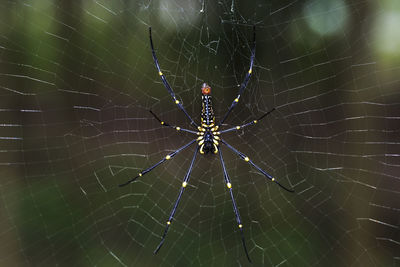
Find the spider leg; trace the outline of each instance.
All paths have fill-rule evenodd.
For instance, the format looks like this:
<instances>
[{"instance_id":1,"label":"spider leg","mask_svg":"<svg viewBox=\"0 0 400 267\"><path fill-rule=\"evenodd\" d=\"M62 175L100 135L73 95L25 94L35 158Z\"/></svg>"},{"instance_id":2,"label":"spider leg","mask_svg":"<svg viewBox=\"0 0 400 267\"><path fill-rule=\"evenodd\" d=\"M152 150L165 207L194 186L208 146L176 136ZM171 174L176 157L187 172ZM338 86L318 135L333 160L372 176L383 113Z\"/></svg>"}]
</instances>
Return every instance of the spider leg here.
<instances>
[{"instance_id":1,"label":"spider leg","mask_svg":"<svg viewBox=\"0 0 400 267\"><path fill-rule=\"evenodd\" d=\"M219 149L219 151L220 161L223 169L225 182L226 182L226 185L229 190L233 206L234 211L236 216L236 220L238 224L238 226L240 230L243 247L248 260L251 264L251 260L248 253L245 241L243 230L243 226L239 212L237 208L236 201L235 201L232 189L232 185L230 179L226 170L225 164L223 158L221 149Z\"/></svg>"},{"instance_id":2,"label":"spider leg","mask_svg":"<svg viewBox=\"0 0 400 267\"><path fill-rule=\"evenodd\" d=\"M137 179L137 178L142 176L148 173L158 166L165 162L165 161L170 159L180 152L185 149L196 141L196 139L195 139L190 142L186 144L170 154L166 155L165 157L155 164L146 169L142 171L135 177L122 184L118 185L121 187L125 186L131 183Z\"/></svg>"},{"instance_id":3,"label":"spider leg","mask_svg":"<svg viewBox=\"0 0 400 267\"><path fill-rule=\"evenodd\" d=\"M176 98L175 94L170 86L160 68L159 64L154 48L152 38L151 27L149 27L149 35L151 48L152 52L152 56L160 77L164 85L173 99L175 104L183 111L186 116L190 121L192 125L196 126L196 129L198 126L184 108L180 101Z\"/></svg>"},{"instance_id":4,"label":"spider leg","mask_svg":"<svg viewBox=\"0 0 400 267\"><path fill-rule=\"evenodd\" d=\"M160 122L160 124L167 127L172 128L178 131L183 131L195 134L198 134L196 133L198 132L194 131L187 129L172 125L168 124L168 123L163 121L159 118L158 118L156 114L154 114L150 109L150 113L154 116L156 120Z\"/></svg>"},{"instance_id":5,"label":"spider leg","mask_svg":"<svg viewBox=\"0 0 400 267\"><path fill-rule=\"evenodd\" d=\"M261 120L275 110L275 108L272 109L257 119L247 123L240 126L237 126L220 131L220 133L231 132L229 131L239 130L251 125L258 123Z\"/></svg>"},{"instance_id":6,"label":"spider leg","mask_svg":"<svg viewBox=\"0 0 400 267\"><path fill-rule=\"evenodd\" d=\"M169 218L166 224L166 227L162 236L162 240L154 251L154 255L155 253L156 255L162 246L165 240L169 227L171 224L182 195L184 190L188 183L189 182L190 176L193 166L195 160L199 149L199 147L197 147L195 151L189 168L182 183L180 191L177 199L170 214Z\"/></svg>"},{"instance_id":7,"label":"spider leg","mask_svg":"<svg viewBox=\"0 0 400 267\"><path fill-rule=\"evenodd\" d=\"M292 189L287 188L279 183L276 179L251 161L247 156L230 145L223 140L221 138L221 142L224 144L235 153L242 159L250 164L261 173L266 177L273 182L277 184L282 188L289 192L294 192L294 190Z\"/></svg>"},{"instance_id":8,"label":"spider leg","mask_svg":"<svg viewBox=\"0 0 400 267\"><path fill-rule=\"evenodd\" d=\"M239 89L238 95L237 96L233 101L230 107L225 115L218 125L219 126L221 126L227 118L230 113L235 106L236 106L239 101L240 97L247 86L249 80L252 73L253 63L254 61L256 44L255 39L256 37L255 26L253 26L253 45L251 53L250 62L250 66L248 72L247 72L243 82L242 83Z\"/></svg>"}]
</instances>

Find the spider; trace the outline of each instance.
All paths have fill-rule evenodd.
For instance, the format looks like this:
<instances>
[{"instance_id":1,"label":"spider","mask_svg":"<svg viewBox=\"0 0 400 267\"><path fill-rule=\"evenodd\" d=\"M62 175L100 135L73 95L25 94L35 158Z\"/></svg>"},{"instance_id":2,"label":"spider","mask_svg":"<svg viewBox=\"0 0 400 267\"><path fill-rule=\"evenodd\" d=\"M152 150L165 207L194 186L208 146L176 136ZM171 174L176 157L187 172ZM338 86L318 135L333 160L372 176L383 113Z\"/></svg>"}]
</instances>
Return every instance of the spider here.
<instances>
[{"instance_id":1,"label":"spider","mask_svg":"<svg viewBox=\"0 0 400 267\"><path fill-rule=\"evenodd\" d=\"M201 125L199 125L192 119L176 96L166 79L160 68L158 60L154 49L151 31L151 27L149 27L149 36L152 56L159 75L165 87L171 96L174 102L177 106L186 116L189 120L191 125L196 128L196 131L169 124L163 121L155 114L150 109L150 112L159 123L163 126L175 129L177 131L182 131L196 135L198 137L169 154L155 164L139 172L137 176L120 185L125 186L133 182L138 178L150 172L155 168L173 157L193 144L197 143L195 151L188 170L184 178L176 201L171 211L162 236L161 241L154 251L156 255L164 243L168 231L173 219L183 193L189 182L190 176L197 154L206 154L210 153L219 155L225 182L231 198L236 219L237 224L241 234L242 244L248 261L251 262L246 245L243 229L243 225L232 190L232 184L227 172L220 147L223 144L243 160L252 166L269 180L275 183L288 192L294 192L294 190L288 188L279 183L274 177L262 169L257 165L246 155L229 144L220 137L224 133L240 130L249 126L256 124L276 109L271 109L260 117L256 119L241 125L222 130L220 128L236 105L238 104L240 98L246 87L251 76L255 54L255 27L253 27L253 45L251 50L250 65L249 69L239 89L238 94L221 120L217 123L213 112L211 96L211 87L204 82L201 89L202 97Z\"/></svg>"}]
</instances>

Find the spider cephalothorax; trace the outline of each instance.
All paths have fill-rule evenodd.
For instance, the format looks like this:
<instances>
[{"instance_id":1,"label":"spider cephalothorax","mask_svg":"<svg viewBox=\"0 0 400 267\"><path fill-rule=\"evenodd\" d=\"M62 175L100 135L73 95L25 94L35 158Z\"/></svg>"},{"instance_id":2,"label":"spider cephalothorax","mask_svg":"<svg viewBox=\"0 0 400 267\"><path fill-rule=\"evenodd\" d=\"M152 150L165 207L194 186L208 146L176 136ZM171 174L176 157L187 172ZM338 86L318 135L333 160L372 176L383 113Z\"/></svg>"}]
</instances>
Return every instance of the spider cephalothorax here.
<instances>
[{"instance_id":1,"label":"spider cephalothorax","mask_svg":"<svg viewBox=\"0 0 400 267\"><path fill-rule=\"evenodd\" d=\"M197 133L199 136L197 140L199 146L199 150L201 154L206 154L209 152L218 153L219 139L220 141L219 134L221 134L217 131L219 127L215 125L215 118L212 107L211 94L211 87L205 83L203 83L202 88L202 105L201 122L201 126L198 126L198 131Z\"/></svg>"},{"instance_id":2,"label":"spider cephalothorax","mask_svg":"<svg viewBox=\"0 0 400 267\"><path fill-rule=\"evenodd\" d=\"M232 184L225 166L222 153L221 144L228 148L243 160L249 164L268 179L287 191L294 192L292 189L289 189L279 183L274 177L254 163L250 158L226 142L220 135L230 132L236 131L255 124L276 109L272 109L257 119L248 122L241 125L222 130L220 129L230 113L238 103L242 93L246 87L252 73L255 51L255 27L253 37L253 46L251 50L250 67L239 89L238 94L221 120L217 124L216 122L212 106L211 95L211 87L205 83L202 86L202 101L201 124L199 125L192 119L176 96L166 79L160 68L153 45L151 34L151 29L149 27L150 43L153 59L160 77L164 85L171 96L174 102L182 111L190 121L191 126L195 127L196 131L189 129L182 128L178 126L171 125L163 121L150 111L153 116L164 126L199 136L173 152L168 154L157 163L139 172L137 176L120 185L124 186L131 183L140 177L148 173L161 164L170 159L196 142L198 142L188 170L181 185L178 197L167 220L164 232L162 236L161 241L153 253L158 253L163 244L169 228L174 218L175 213L184 191L189 182L190 176L198 151L202 154L213 153L218 153L222 167L225 184L229 191L237 224L240 230L243 248L250 263L251 261L246 246L242 221L234 196L232 189Z\"/></svg>"}]
</instances>

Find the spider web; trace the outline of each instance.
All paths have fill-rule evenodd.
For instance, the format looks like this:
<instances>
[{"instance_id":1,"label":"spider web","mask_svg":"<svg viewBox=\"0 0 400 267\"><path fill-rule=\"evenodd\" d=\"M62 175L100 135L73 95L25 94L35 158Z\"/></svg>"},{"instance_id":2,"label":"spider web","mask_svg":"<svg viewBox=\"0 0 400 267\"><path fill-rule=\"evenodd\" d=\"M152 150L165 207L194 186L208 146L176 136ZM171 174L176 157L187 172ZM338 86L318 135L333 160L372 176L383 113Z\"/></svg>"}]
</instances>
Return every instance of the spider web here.
<instances>
[{"instance_id":1,"label":"spider web","mask_svg":"<svg viewBox=\"0 0 400 267\"><path fill-rule=\"evenodd\" d=\"M248 249L255 266L350 266L379 266L398 265L400 259L399 206L399 119L400 7L396 1L281 1L186 1L3 1L0 5L0 105L1 237L0 262L2 266L30 265L169 266L241 266L247 263L218 156L199 156L163 247L157 255L153 255L193 154L194 145L127 187L117 187L163 157L191 140L191 135L164 128L150 115L149 108L168 123L191 128L184 114L177 109L158 77L151 57L147 27L152 26L155 45L162 70L188 112L197 122L200 118L200 87L203 82L209 83L213 90L214 112L219 120L234 98L248 68L253 24L257 25L257 45L254 72L248 87L223 127L233 126L255 119L275 106L276 111L256 125L242 131L224 134L223 138L287 186L296 189L294 195L282 190L224 147L222 149L243 223Z\"/></svg>"}]
</instances>

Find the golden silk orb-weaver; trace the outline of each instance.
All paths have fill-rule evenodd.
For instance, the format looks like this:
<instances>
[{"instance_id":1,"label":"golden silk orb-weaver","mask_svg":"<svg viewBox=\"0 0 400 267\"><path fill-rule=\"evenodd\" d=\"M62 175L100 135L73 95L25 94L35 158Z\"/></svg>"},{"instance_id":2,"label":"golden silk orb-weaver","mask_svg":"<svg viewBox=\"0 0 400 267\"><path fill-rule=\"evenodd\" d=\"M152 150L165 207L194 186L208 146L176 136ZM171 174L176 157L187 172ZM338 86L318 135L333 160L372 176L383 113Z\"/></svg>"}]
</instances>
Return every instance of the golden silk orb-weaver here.
<instances>
[{"instance_id":1,"label":"golden silk orb-weaver","mask_svg":"<svg viewBox=\"0 0 400 267\"><path fill-rule=\"evenodd\" d=\"M243 81L240 86L238 94L221 120L217 124L212 106L211 87L204 82L201 89L202 95L202 102L201 121L200 125L195 122L187 112L180 101L177 98L174 92L170 86L160 68L153 44L151 30L150 26L149 34L152 56L159 75L165 87L171 96L174 102L177 106L186 116L195 130L187 129L177 126L175 126L163 121L151 111L150 112L161 125L167 127L197 135L193 140L171 153L167 155L155 164L139 172L137 176L120 185L125 186L133 182L138 178L150 172L155 168L173 157L193 144L197 143L191 163L182 183L177 199L171 211L164 231L160 243L154 251L155 255L159 251L163 244L170 226L172 222L183 193L189 182L191 172L198 152L205 154L211 153L219 155L225 183L230 195L232 202L237 224L241 234L242 244L249 263L251 261L245 242L243 225L232 190L232 184L227 172L220 147L222 144L232 151L243 160L249 164L262 174L269 180L289 192L294 192L294 190L288 188L279 183L274 177L254 163L249 157L226 142L220 136L225 133L239 130L258 123L269 114L275 110L275 107L258 118L241 125L221 130L220 128L236 105L238 104L239 100L247 85L251 76L255 54L255 27L253 27L253 45L251 50L250 65L249 69Z\"/></svg>"}]
</instances>

